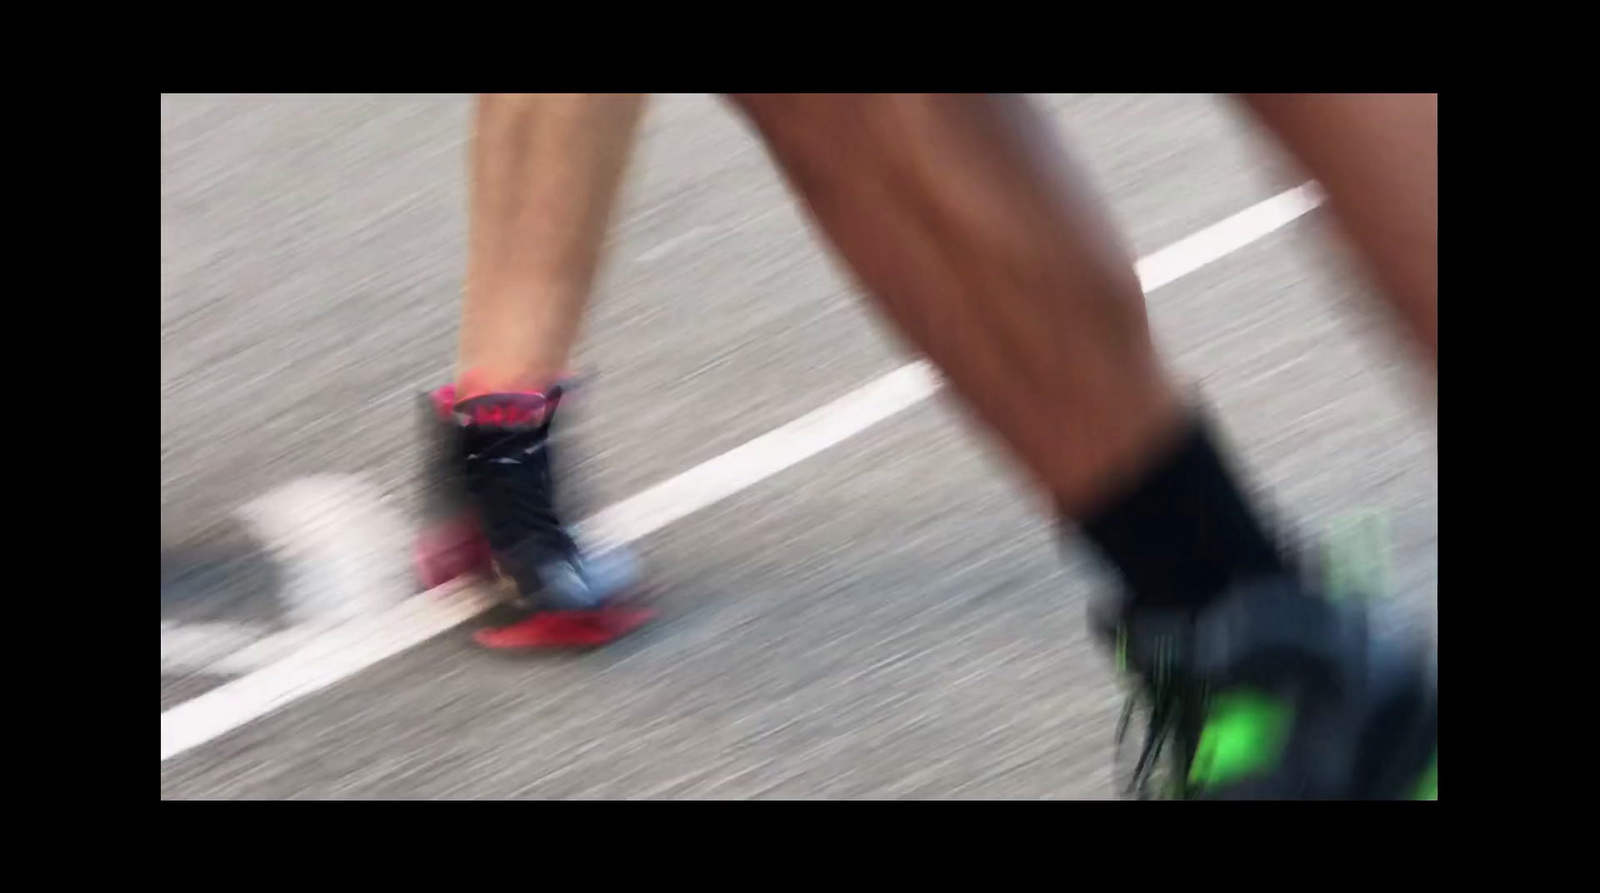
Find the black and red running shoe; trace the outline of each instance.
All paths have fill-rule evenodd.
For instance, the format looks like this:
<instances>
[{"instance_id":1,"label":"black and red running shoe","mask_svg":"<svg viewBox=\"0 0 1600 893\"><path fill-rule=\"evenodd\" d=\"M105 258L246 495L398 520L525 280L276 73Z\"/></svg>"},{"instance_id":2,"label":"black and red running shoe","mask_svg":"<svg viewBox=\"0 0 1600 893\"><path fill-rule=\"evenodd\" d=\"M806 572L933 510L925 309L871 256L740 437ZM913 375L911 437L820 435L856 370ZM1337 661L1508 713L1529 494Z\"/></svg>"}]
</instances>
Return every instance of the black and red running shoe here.
<instances>
[{"instance_id":1,"label":"black and red running shoe","mask_svg":"<svg viewBox=\"0 0 1600 893\"><path fill-rule=\"evenodd\" d=\"M418 543L418 569L427 589L466 574L496 575L512 580L528 617L508 626L481 630L474 638L482 645L497 649L599 646L636 629L652 616L643 608L628 604L625 596L634 581L632 562L619 550L600 555L585 554L557 513L549 431L564 389L555 386L543 392L486 394L457 402L454 387L446 386L427 396L425 409L432 442L435 512L443 520Z\"/></svg>"}]
</instances>

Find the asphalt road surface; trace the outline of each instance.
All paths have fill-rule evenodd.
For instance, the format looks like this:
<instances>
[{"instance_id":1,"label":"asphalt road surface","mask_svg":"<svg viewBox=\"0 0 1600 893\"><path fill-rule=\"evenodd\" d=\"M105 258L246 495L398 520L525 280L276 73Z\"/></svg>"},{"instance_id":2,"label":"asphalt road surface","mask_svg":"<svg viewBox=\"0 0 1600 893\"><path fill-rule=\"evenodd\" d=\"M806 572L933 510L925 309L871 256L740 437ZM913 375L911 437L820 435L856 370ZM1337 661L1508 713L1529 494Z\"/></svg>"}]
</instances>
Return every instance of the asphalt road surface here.
<instances>
[{"instance_id":1,"label":"asphalt road surface","mask_svg":"<svg viewBox=\"0 0 1600 893\"><path fill-rule=\"evenodd\" d=\"M465 627L445 632L161 762L162 798L1105 798L1113 795L1110 738L1119 696L1104 659L1086 638L1082 611L1107 580L1080 549L1062 553L1040 507L987 444L936 395L637 541L665 615L657 626L596 654L515 659L473 650ZM304 481L356 475L391 516L414 526L420 487L414 399L450 374L464 249L464 152L470 102L463 96L162 96L162 713L252 673L197 660L179 644L184 631L297 629L284 592L297 583L283 551L241 519L240 507ZM570 421L575 490L592 510L614 504L796 419L913 360L867 311L821 248L751 134L712 97L660 96L652 108L578 366L593 376ZM1381 509L1392 522L1397 610L1405 622L1436 627L1437 441L1427 391L1380 325L1321 212L1314 212L1151 292L1157 338L1216 408L1253 479L1279 514L1308 536L1348 510ZM1270 198L1301 180L1225 104L1206 96L1041 95L1143 257ZM403 531L374 548L403 557Z\"/></svg>"}]
</instances>

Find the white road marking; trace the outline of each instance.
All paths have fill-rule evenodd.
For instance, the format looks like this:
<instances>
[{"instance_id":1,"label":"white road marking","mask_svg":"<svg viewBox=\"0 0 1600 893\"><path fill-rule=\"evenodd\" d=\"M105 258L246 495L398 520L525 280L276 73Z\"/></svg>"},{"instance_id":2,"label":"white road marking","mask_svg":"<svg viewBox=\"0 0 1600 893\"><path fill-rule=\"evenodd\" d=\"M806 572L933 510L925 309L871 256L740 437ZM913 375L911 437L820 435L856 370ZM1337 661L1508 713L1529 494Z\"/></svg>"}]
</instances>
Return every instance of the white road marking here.
<instances>
[{"instance_id":1,"label":"white road marking","mask_svg":"<svg viewBox=\"0 0 1600 893\"><path fill-rule=\"evenodd\" d=\"M1322 203L1324 197L1316 183L1306 183L1263 201L1153 253L1137 262L1136 267L1143 289L1147 294L1261 239L1312 211Z\"/></svg>"},{"instance_id":2,"label":"white road marking","mask_svg":"<svg viewBox=\"0 0 1600 893\"><path fill-rule=\"evenodd\" d=\"M408 649L485 611L497 601L485 588L451 583L405 600L364 624L346 624L323 631L290 655L244 677L237 679L161 713L161 758L162 762Z\"/></svg>"},{"instance_id":3,"label":"white road marking","mask_svg":"<svg viewBox=\"0 0 1600 893\"><path fill-rule=\"evenodd\" d=\"M922 360L906 365L810 413L618 503L581 522L574 533L586 544L599 549L635 541L740 491L838 443L932 396L940 384L934 369Z\"/></svg>"},{"instance_id":4,"label":"white road marking","mask_svg":"<svg viewBox=\"0 0 1600 893\"><path fill-rule=\"evenodd\" d=\"M199 672L230 674L250 671L259 667L235 663L232 658L243 649L247 648L266 635L268 630L258 625L239 623L214 623L180 624L168 621L161 621L161 668L163 673Z\"/></svg>"},{"instance_id":5,"label":"white road marking","mask_svg":"<svg viewBox=\"0 0 1600 893\"><path fill-rule=\"evenodd\" d=\"M237 513L258 541L267 548L287 576L282 591L285 611L296 624L323 626L370 617L392 607L411 590L408 555L409 530L404 517L386 503L380 491L357 476L329 474L300 478L245 505Z\"/></svg>"},{"instance_id":6,"label":"white road marking","mask_svg":"<svg viewBox=\"0 0 1600 893\"><path fill-rule=\"evenodd\" d=\"M179 623L163 621L161 631L161 668L163 673L181 674L194 673L227 676L236 676L254 672L289 655L320 633L332 628L335 624L307 624L279 630L265 624L229 623Z\"/></svg>"},{"instance_id":7,"label":"white road marking","mask_svg":"<svg viewBox=\"0 0 1600 893\"><path fill-rule=\"evenodd\" d=\"M366 617L310 636L302 647L255 672L161 713L161 758L163 762L415 646L483 612L498 599L479 586L451 584L412 597ZM759 482L921 402L937 390L937 377L925 361L908 364L791 423L680 474L585 520L578 526L585 540L612 545L636 540ZM1138 261L1137 268L1146 293L1162 287L1272 233L1314 209L1322 199L1313 185L1307 184L1272 197ZM300 536L305 524L279 503L268 512L267 535L290 546L309 547L310 538ZM374 572L349 574L357 588L376 586ZM306 594L307 605L339 593ZM364 589L364 597L383 602L380 592ZM387 547L372 541L365 548L377 554ZM345 556L329 555L329 561L345 562ZM406 543L403 530L393 542Z\"/></svg>"},{"instance_id":8,"label":"white road marking","mask_svg":"<svg viewBox=\"0 0 1600 893\"><path fill-rule=\"evenodd\" d=\"M409 530L402 515L387 506L379 490L351 475L317 475L296 480L245 505L236 513L287 575L281 591L284 610L295 627L278 633L269 626L232 623L162 623L161 661L163 672L232 675L254 672L288 654L319 631L374 616L402 601L412 589L405 549Z\"/></svg>"}]
</instances>

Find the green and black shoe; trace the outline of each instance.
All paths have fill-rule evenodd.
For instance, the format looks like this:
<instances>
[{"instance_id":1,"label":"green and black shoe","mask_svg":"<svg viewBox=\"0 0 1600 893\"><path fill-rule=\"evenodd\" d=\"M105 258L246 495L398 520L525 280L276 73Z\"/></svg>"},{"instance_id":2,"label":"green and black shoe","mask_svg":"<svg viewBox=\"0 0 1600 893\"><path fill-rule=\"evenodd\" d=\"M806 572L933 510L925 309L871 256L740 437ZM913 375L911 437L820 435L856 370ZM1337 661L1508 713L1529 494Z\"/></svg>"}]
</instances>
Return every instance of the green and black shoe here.
<instances>
[{"instance_id":1,"label":"green and black shoe","mask_svg":"<svg viewBox=\"0 0 1600 893\"><path fill-rule=\"evenodd\" d=\"M1240 586L1200 613L1119 608L1095 617L1097 633L1114 649L1119 669L1132 677L1136 685L1117 731L1119 752L1136 715L1146 718L1143 745L1126 782L1127 794L1141 798L1218 799L1437 799L1437 691L1435 658L1418 643L1385 639L1374 630L1367 605L1352 599L1334 601L1312 593L1296 580L1276 579Z\"/></svg>"}]
</instances>

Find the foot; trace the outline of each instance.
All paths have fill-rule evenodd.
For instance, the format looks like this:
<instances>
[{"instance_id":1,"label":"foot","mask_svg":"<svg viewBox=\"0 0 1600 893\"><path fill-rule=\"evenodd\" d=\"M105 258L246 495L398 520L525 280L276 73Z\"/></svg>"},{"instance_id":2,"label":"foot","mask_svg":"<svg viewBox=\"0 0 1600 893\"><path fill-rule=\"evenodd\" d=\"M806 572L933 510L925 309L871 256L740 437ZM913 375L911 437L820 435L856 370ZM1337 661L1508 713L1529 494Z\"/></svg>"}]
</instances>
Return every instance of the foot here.
<instances>
[{"instance_id":1,"label":"foot","mask_svg":"<svg viewBox=\"0 0 1600 893\"><path fill-rule=\"evenodd\" d=\"M620 552L596 557L584 554L556 511L549 434L554 414L563 394L559 387L540 393L489 394L457 402L449 387L434 392L429 401L440 461L435 467L446 502L460 507L451 522L436 529L422 565L426 578L487 569L512 581L529 616L512 626L481 631L475 639L491 648L590 647L603 644L637 628L650 617L647 611L623 606L621 597L633 580L630 564Z\"/></svg>"},{"instance_id":2,"label":"foot","mask_svg":"<svg viewBox=\"0 0 1600 893\"><path fill-rule=\"evenodd\" d=\"M1117 735L1124 735L1136 703L1148 710L1147 735L1128 790L1133 795L1228 799L1436 799L1437 709L1436 665L1429 652L1415 644L1385 640L1375 633L1366 606L1353 602L1331 603L1291 580L1275 579L1240 587L1199 613L1127 609L1103 618L1096 626L1116 651L1119 669L1133 675L1138 688Z\"/></svg>"}]
</instances>

